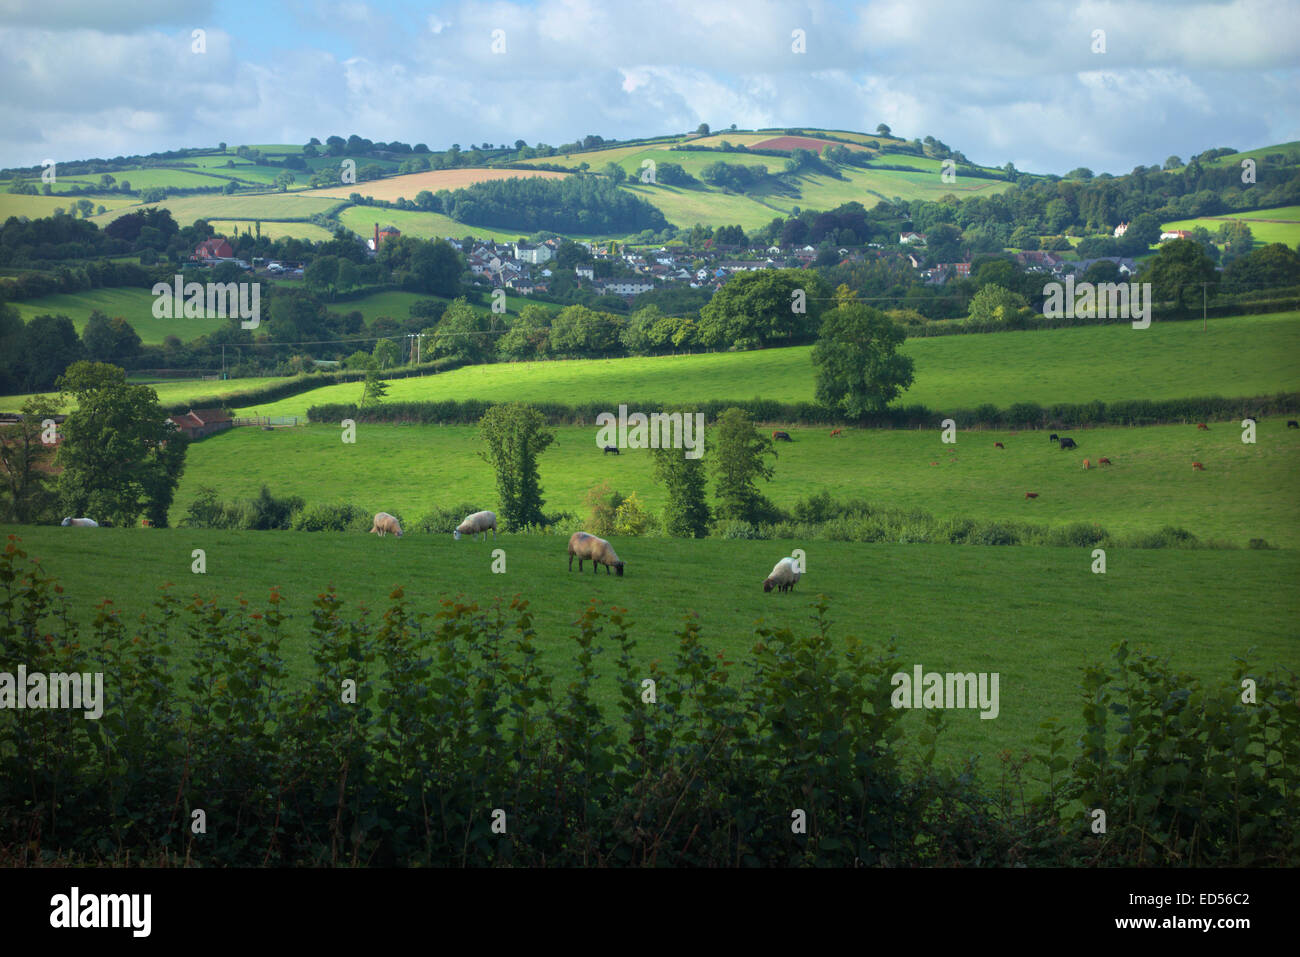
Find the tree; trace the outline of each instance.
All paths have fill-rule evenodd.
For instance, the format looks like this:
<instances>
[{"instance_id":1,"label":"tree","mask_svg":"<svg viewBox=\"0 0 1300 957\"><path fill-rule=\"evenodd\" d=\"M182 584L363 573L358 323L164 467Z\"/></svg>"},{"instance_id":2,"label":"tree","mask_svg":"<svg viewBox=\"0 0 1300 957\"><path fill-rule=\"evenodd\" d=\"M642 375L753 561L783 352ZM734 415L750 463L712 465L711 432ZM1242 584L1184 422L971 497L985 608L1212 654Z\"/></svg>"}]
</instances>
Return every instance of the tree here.
<instances>
[{"instance_id":1,"label":"tree","mask_svg":"<svg viewBox=\"0 0 1300 957\"><path fill-rule=\"evenodd\" d=\"M101 311L97 309L92 311L81 336L87 357L94 361L110 361L124 359L138 355L141 345L141 339L131 326L119 317L111 319Z\"/></svg>"},{"instance_id":2,"label":"tree","mask_svg":"<svg viewBox=\"0 0 1300 957\"><path fill-rule=\"evenodd\" d=\"M1163 244L1156 255L1147 263L1139 278L1152 284L1155 301L1173 301L1183 310L1190 309L1192 305L1202 301L1203 290L1212 296L1217 291L1218 275L1213 262L1198 243L1189 239L1176 239Z\"/></svg>"},{"instance_id":3,"label":"tree","mask_svg":"<svg viewBox=\"0 0 1300 957\"><path fill-rule=\"evenodd\" d=\"M897 352L905 337L904 330L881 311L850 300L839 305L825 316L819 339L811 352L817 378L816 397L820 403L843 410L849 416L860 417L869 412L882 410L913 382L913 359Z\"/></svg>"},{"instance_id":4,"label":"tree","mask_svg":"<svg viewBox=\"0 0 1300 957\"><path fill-rule=\"evenodd\" d=\"M1177 169L1183 166L1183 161L1176 155L1170 155L1164 163L1163 170L1172 170Z\"/></svg>"},{"instance_id":5,"label":"tree","mask_svg":"<svg viewBox=\"0 0 1300 957\"><path fill-rule=\"evenodd\" d=\"M320 255L307 265L304 271L303 278L306 285L313 290L326 293L332 298L336 288L339 274L339 260L337 256L329 255Z\"/></svg>"},{"instance_id":6,"label":"tree","mask_svg":"<svg viewBox=\"0 0 1300 957\"><path fill-rule=\"evenodd\" d=\"M520 402L494 405L480 420L480 433L488 449L479 454L495 469L498 496L506 531L517 531L527 526L544 523L542 491L536 458L555 440L554 434L546 429L544 416L537 410Z\"/></svg>"},{"instance_id":7,"label":"tree","mask_svg":"<svg viewBox=\"0 0 1300 957\"><path fill-rule=\"evenodd\" d=\"M429 347L435 356L456 358L469 363L485 362L494 356L495 349L493 315L475 310L464 298L459 298L448 305L437 325Z\"/></svg>"},{"instance_id":8,"label":"tree","mask_svg":"<svg viewBox=\"0 0 1300 957\"><path fill-rule=\"evenodd\" d=\"M602 167L602 171L614 184L622 183L626 178L626 172L622 166L614 162L609 162Z\"/></svg>"},{"instance_id":9,"label":"tree","mask_svg":"<svg viewBox=\"0 0 1300 957\"><path fill-rule=\"evenodd\" d=\"M60 374L71 365L84 357L84 347L70 319L65 316L40 315L28 322L23 331L23 344L19 361L23 381L22 392L35 392L51 388Z\"/></svg>"},{"instance_id":10,"label":"tree","mask_svg":"<svg viewBox=\"0 0 1300 957\"><path fill-rule=\"evenodd\" d=\"M56 482L62 506L72 514L106 518L121 526L133 526L142 512L155 526L166 527L168 511L185 464L186 439L169 421L152 387L127 384L125 371L109 364L80 361L72 364L56 383L74 410L63 424L61 444L55 462L64 469Z\"/></svg>"},{"instance_id":11,"label":"tree","mask_svg":"<svg viewBox=\"0 0 1300 957\"><path fill-rule=\"evenodd\" d=\"M533 304L529 304L523 308L508 330L499 339L497 345L498 353L501 358L511 360L525 360L541 358L549 352L549 312L540 306Z\"/></svg>"},{"instance_id":12,"label":"tree","mask_svg":"<svg viewBox=\"0 0 1300 957\"><path fill-rule=\"evenodd\" d=\"M887 137L891 136L891 129L887 124L882 123L877 125L876 131L879 135Z\"/></svg>"},{"instance_id":13,"label":"tree","mask_svg":"<svg viewBox=\"0 0 1300 957\"><path fill-rule=\"evenodd\" d=\"M664 530L671 536L699 538L707 535L710 513L706 498L706 471L703 458L687 458L684 449L662 447L652 450L655 477L667 491L668 500L664 510ZM691 414L684 409L680 412L684 415Z\"/></svg>"},{"instance_id":14,"label":"tree","mask_svg":"<svg viewBox=\"0 0 1300 957\"><path fill-rule=\"evenodd\" d=\"M696 130L696 133L702 135L708 135L710 132L710 128L709 124L705 123L700 123Z\"/></svg>"},{"instance_id":15,"label":"tree","mask_svg":"<svg viewBox=\"0 0 1300 957\"><path fill-rule=\"evenodd\" d=\"M363 350L358 350L342 360L342 364L345 369L352 370L363 370L367 371L376 368L376 361L373 355Z\"/></svg>"},{"instance_id":16,"label":"tree","mask_svg":"<svg viewBox=\"0 0 1300 957\"><path fill-rule=\"evenodd\" d=\"M380 339L374 346L372 355L379 370L385 370L397 364L400 360L400 351L396 343L390 339Z\"/></svg>"},{"instance_id":17,"label":"tree","mask_svg":"<svg viewBox=\"0 0 1300 957\"><path fill-rule=\"evenodd\" d=\"M818 275L808 270L784 269L743 272L733 276L700 311L699 336L703 345L732 345L745 350L804 338L815 330L821 306L819 300L825 297L825 285ZM795 311L801 304L805 312Z\"/></svg>"},{"instance_id":18,"label":"tree","mask_svg":"<svg viewBox=\"0 0 1300 957\"><path fill-rule=\"evenodd\" d=\"M714 460L718 517L755 522L771 514L772 506L759 491L756 484L758 477L770 481L775 471L765 460L766 455L777 455L770 439L758 433L748 413L738 408L729 408L717 420Z\"/></svg>"},{"instance_id":19,"label":"tree","mask_svg":"<svg viewBox=\"0 0 1300 957\"><path fill-rule=\"evenodd\" d=\"M388 385L382 380L378 368L368 368L364 382L362 396L360 404L363 407L379 404L388 393Z\"/></svg>"},{"instance_id":20,"label":"tree","mask_svg":"<svg viewBox=\"0 0 1300 957\"><path fill-rule=\"evenodd\" d=\"M1272 243L1234 260L1225 270L1225 279L1233 291L1240 291L1249 286L1257 289L1300 284L1300 254L1281 243Z\"/></svg>"},{"instance_id":21,"label":"tree","mask_svg":"<svg viewBox=\"0 0 1300 957\"><path fill-rule=\"evenodd\" d=\"M0 426L0 464L3 468L4 498L0 505L0 513L6 522L25 523L53 518L54 495L50 489L46 467L52 457L53 446L42 441L45 429L42 423L55 415L55 406L47 396L37 395L29 398L22 406L22 421L12 426Z\"/></svg>"},{"instance_id":22,"label":"tree","mask_svg":"<svg viewBox=\"0 0 1300 957\"><path fill-rule=\"evenodd\" d=\"M1018 293L995 283L991 283L982 287L971 300L968 309L968 320L972 322L998 322L1007 323L1032 315L1025 298Z\"/></svg>"},{"instance_id":23,"label":"tree","mask_svg":"<svg viewBox=\"0 0 1300 957\"><path fill-rule=\"evenodd\" d=\"M1249 253L1253 247L1254 239L1251 229L1246 223L1239 220L1231 220L1220 225L1217 237L1220 242L1224 244L1223 257L1226 264Z\"/></svg>"}]
</instances>

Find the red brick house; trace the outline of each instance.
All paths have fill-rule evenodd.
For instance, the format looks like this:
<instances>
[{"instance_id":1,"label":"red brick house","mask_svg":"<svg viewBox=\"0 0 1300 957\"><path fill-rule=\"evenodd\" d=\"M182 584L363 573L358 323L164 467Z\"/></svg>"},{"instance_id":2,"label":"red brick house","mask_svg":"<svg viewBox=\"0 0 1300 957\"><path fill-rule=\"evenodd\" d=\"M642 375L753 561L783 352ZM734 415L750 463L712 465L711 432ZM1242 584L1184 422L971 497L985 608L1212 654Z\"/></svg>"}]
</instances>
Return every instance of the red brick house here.
<instances>
[{"instance_id":1,"label":"red brick house","mask_svg":"<svg viewBox=\"0 0 1300 957\"><path fill-rule=\"evenodd\" d=\"M376 252L383 241L396 239L401 235L399 230L390 225L386 226L381 229L376 222L373 244L373 248Z\"/></svg>"},{"instance_id":2,"label":"red brick house","mask_svg":"<svg viewBox=\"0 0 1300 957\"><path fill-rule=\"evenodd\" d=\"M215 237L206 240L196 247L194 255L196 259L204 260L217 259L228 259L234 257L234 250L228 241L219 237Z\"/></svg>"},{"instance_id":3,"label":"red brick house","mask_svg":"<svg viewBox=\"0 0 1300 957\"><path fill-rule=\"evenodd\" d=\"M191 440L193 440L231 428L233 423L229 414L220 409L204 409L202 410L191 410L185 414L170 416L169 420Z\"/></svg>"}]
</instances>

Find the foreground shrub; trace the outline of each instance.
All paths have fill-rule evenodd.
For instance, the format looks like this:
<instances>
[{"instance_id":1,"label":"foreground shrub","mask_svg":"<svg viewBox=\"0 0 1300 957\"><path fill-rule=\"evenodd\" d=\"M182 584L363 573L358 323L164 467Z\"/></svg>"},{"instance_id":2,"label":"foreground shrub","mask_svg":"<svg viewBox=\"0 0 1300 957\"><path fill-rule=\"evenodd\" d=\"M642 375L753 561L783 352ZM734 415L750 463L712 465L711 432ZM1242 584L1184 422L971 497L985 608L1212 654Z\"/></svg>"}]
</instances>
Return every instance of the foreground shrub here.
<instances>
[{"instance_id":1,"label":"foreground shrub","mask_svg":"<svg viewBox=\"0 0 1300 957\"><path fill-rule=\"evenodd\" d=\"M577 615L560 685L544 666L528 601L443 600L435 614L416 611L398 587L381 615L349 615L332 587L318 595L309 619L311 675L295 684L284 662L282 596L273 588L262 605L181 599L166 588L149 613L127 625L107 601L84 632L65 617L57 586L11 537L0 560L0 672L104 672L103 714L89 721L76 709L0 710L0 859L26 866L57 861L190 863L202 866L655 866L1295 865L1300 862L1300 687L1295 676L1258 676L1243 661L1228 686L1207 687L1119 644L1113 667L1085 669L1082 735L1049 721L1033 758L1002 757L1004 784L990 795L976 784L971 762L956 772L935 768L935 745L944 732L943 711L930 711L916 734L920 753L900 757L902 711L891 706L892 675L905 667L890 644L877 649L852 636L831 636L827 603L818 599L805 633L759 627L745 669L705 647L697 618L680 625L671 662L641 664L623 611L590 603ZM1020 798L1025 771L1040 772L1046 787L1040 800ZM220 824L220 839L190 832L191 809ZM609 675L618 691L612 704L598 706L595 685ZM1089 808L1107 810L1107 833L1091 833ZM795 809L805 813L806 834L790 827ZM646 677L658 688L653 706L643 699ZM1244 679L1255 682L1252 700L1243 701Z\"/></svg>"}]
</instances>

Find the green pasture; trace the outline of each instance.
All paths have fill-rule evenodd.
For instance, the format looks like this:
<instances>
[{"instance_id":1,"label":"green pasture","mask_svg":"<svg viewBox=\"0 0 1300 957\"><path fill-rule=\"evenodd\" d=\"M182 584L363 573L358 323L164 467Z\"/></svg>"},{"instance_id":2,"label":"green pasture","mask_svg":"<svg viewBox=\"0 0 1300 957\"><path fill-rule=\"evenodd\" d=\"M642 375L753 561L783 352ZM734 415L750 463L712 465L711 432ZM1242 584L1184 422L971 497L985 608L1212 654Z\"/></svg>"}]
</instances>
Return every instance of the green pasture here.
<instances>
[{"instance_id":1,"label":"green pasture","mask_svg":"<svg viewBox=\"0 0 1300 957\"><path fill-rule=\"evenodd\" d=\"M1300 312L1212 319L1204 332L1200 322L1155 323L1139 331L1126 324L906 340L904 351L915 359L916 383L896 402L925 405L935 410L975 407L988 402L1003 408L1018 402L1054 403L1209 396L1242 397L1296 390L1300 380ZM428 377L389 382L391 401L424 401L454 398L573 402L593 396L608 396L613 406L624 400L674 402L710 399L778 398L787 402L814 401L816 385L809 346L736 353L478 365ZM262 411L268 414L303 414L310 405L354 400L342 387L327 387L273 403Z\"/></svg>"},{"instance_id":2,"label":"green pasture","mask_svg":"<svg viewBox=\"0 0 1300 957\"><path fill-rule=\"evenodd\" d=\"M1293 493L1300 462L1300 435L1280 418L1260 421L1255 444L1243 444L1237 423L1214 423L1208 433L1189 425L1070 430L1078 451L1060 451L1043 432L968 431L959 433L955 444L942 444L938 430L849 430L832 439L829 428L790 429L794 442L777 444L773 480L762 484L764 493L783 508L823 491L840 500L861 499L880 506L922 509L942 518L1032 522L1050 527L1085 521L1118 535L1180 526L1200 537L1246 546L1253 537L1287 547L1300 547L1300 502ZM171 520L178 522L202 485L217 489L221 498L251 498L264 483L276 494L301 496L307 503L352 502L369 511L398 512L409 522L437 508L472 502L484 508L497 508L493 472L477 455L482 445L476 426L359 424L356 444L343 444L339 424L322 423L288 430L234 429L191 445ZM657 514L665 503L648 450L626 448L617 456L601 453L595 423L554 428L558 440L539 459L547 511L566 511L583 518L587 490L605 481L626 495L632 492ZM353 402L361 396L361 382L336 387ZM1095 465L1104 456L1115 464L1083 470L1084 457ZM706 433L705 460L715 433ZM1193 461L1203 462L1205 471L1192 471ZM247 413L267 414L267 406Z\"/></svg>"},{"instance_id":3,"label":"green pasture","mask_svg":"<svg viewBox=\"0 0 1300 957\"><path fill-rule=\"evenodd\" d=\"M624 577L567 570L565 538L502 536L486 543L429 535L381 538L362 533L222 532L193 530L0 528L0 534L17 533L25 549L62 583L70 617L86 627L105 597L130 628L167 583L178 596L216 597L232 607L242 595L250 613L264 607L271 587L279 588L288 620L283 648L293 685L311 674L307 627L311 600L334 584L351 615L364 604L375 622L398 584L415 612L436 613L440 600L462 595L485 604L519 594L530 602L543 667L558 677L557 691L575 670L571 624L590 599L627 608L638 666L661 668L660 694L672 679L676 632L688 614L699 619L703 646L735 663L737 681L747 673L757 623L804 631L819 593L826 598L833 640L856 635L878 649L893 640L903 669L945 672L995 672L999 675L998 716L981 720L978 710L952 710L938 753L945 762L979 754L984 780L997 780L999 751L1029 751L1042 720L1063 718L1068 743L1083 731L1078 690L1083 666L1108 659L1112 645L1120 640L1169 658L1173 666L1216 684L1230 682L1236 657L1250 650L1259 672L1300 666L1295 622L1300 611L1300 555L1292 551L1111 551L1106 575L1093 575L1088 549L649 539L614 541L628 569ZM808 569L792 593L764 593L759 584L779 557L803 547ZM608 709L616 703L612 651L598 657L597 703ZM917 748L922 715L908 714L903 750ZM506 573L491 573L493 548L504 549ZM206 575L191 573L195 548L205 551ZM187 643L176 643L183 662Z\"/></svg>"}]
</instances>

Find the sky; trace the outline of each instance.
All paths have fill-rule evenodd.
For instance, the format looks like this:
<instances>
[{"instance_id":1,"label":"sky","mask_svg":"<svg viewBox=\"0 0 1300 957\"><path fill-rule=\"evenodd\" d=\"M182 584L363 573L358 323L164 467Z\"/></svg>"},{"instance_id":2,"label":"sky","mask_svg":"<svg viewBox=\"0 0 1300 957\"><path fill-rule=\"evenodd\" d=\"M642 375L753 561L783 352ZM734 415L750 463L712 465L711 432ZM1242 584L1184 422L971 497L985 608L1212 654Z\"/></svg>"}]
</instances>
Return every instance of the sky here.
<instances>
[{"instance_id":1,"label":"sky","mask_svg":"<svg viewBox=\"0 0 1300 957\"><path fill-rule=\"evenodd\" d=\"M470 0L442 3L264 0L220 3L201 0L0 0L0 166L11 167L202 146L305 142L335 134L445 148L454 143L567 143L589 134L621 139L685 132L704 122L715 128L810 127L872 131L882 122L907 139L932 135L977 163L1060 175L1079 166L1117 174L1223 145L1241 150L1300 139L1300 0L1124 0L1117 2L898 0L858 3L745 0Z\"/></svg>"}]
</instances>

